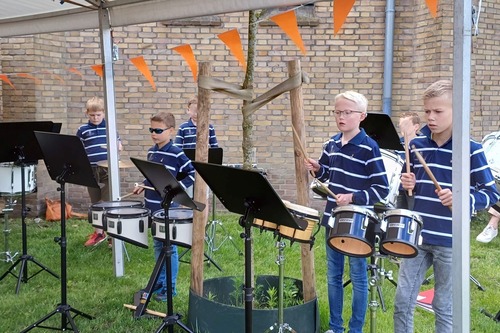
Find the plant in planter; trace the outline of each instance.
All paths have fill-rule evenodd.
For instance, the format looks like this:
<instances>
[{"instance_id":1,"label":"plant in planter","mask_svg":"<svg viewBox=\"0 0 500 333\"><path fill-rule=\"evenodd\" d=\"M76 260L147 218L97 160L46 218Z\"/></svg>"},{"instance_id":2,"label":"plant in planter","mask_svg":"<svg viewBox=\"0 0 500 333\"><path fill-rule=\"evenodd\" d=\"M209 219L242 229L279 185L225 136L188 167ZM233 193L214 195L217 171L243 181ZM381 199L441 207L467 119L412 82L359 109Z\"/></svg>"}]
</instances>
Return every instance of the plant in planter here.
<instances>
[{"instance_id":1,"label":"plant in planter","mask_svg":"<svg viewBox=\"0 0 500 333\"><path fill-rule=\"evenodd\" d=\"M244 332L245 324L243 289L243 279L239 277L221 277L204 281L204 296L202 297L190 292L189 303L188 324L195 328L197 333L239 333ZM316 299L304 303L302 299L302 281L291 278L285 278L283 289L284 322L298 332L306 332L310 333L319 332L319 313ZM265 275L257 277L254 292L254 309L252 313L252 327L254 332L265 332L278 321L278 300L279 276L273 276Z\"/></svg>"}]
</instances>

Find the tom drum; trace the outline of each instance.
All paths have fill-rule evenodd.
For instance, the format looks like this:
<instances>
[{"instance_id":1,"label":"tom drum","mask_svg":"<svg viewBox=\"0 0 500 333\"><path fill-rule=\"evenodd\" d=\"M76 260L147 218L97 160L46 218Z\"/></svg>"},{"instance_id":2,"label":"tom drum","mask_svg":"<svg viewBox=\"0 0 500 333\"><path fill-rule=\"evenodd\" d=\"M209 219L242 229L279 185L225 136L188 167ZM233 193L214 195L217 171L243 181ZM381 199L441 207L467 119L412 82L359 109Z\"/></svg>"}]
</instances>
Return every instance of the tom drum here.
<instances>
[{"instance_id":1,"label":"tom drum","mask_svg":"<svg viewBox=\"0 0 500 333\"><path fill-rule=\"evenodd\" d=\"M114 209L132 207L139 208L143 207L143 203L139 201L129 201L123 200L125 201L110 201L100 202L92 205L89 209L88 216L88 220L95 228L102 229L106 230L107 228L104 222L103 218L104 214L107 210Z\"/></svg>"},{"instance_id":2,"label":"tom drum","mask_svg":"<svg viewBox=\"0 0 500 333\"><path fill-rule=\"evenodd\" d=\"M192 243L193 216L193 212L191 209L179 208L172 208L168 210L169 230L169 238L172 244L187 248L191 247ZM161 240L165 240L166 236L165 215L164 210L159 210L154 213L153 218L152 230L151 231L154 238Z\"/></svg>"},{"instance_id":3,"label":"tom drum","mask_svg":"<svg viewBox=\"0 0 500 333\"><path fill-rule=\"evenodd\" d=\"M410 258L415 257L418 253L418 245L421 245L422 241L420 233L423 225L421 217L411 211L403 209L388 210L384 215L380 227L383 232L383 235L380 243L381 251L390 255L406 258Z\"/></svg>"},{"instance_id":4,"label":"tom drum","mask_svg":"<svg viewBox=\"0 0 500 333\"><path fill-rule=\"evenodd\" d=\"M293 216L299 219L307 221L308 224L305 230L297 229L289 227L282 225L279 226L278 231L280 236L287 239L291 240L293 242L295 241L303 243L308 243L313 244L314 242L313 232L315 225L319 225L319 213L317 210L307 207L292 203L287 201L283 201L285 205Z\"/></svg>"},{"instance_id":5,"label":"tom drum","mask_svg":"<svg viewBox=\"0 0 500 333\"><path fill-rule=\"evenodd\" d=\"M328 236L328 245L332 248L344 254L357 257L367 257L374 254L376 237L379 230L379 222L375 213L365 208L353 205L338 206L333 212L329 220L328 224L330 228Z\"/></svg>"},{"instance_id":6,"label":"tom drum","mask_svg":"<svg viewBox=\"0 0 500 333\"><path fill-rule=\"evenodd\" d=\"M148 229L151 225L150 218L150 210L145 208L127 207L123 208L110 209L105 212L103 217L107 226L108 235L144 248L148 248Z\"/></svg>"}]
</instances>

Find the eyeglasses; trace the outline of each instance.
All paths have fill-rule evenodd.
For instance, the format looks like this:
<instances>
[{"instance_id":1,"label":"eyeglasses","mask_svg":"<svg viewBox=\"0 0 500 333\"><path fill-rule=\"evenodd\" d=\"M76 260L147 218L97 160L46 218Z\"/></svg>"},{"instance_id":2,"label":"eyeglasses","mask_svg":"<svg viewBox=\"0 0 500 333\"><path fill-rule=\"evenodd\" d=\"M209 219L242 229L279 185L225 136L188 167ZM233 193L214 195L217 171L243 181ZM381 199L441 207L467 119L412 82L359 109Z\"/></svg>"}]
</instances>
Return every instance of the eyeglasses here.
<instances>
[{"instance_id":1,"label":"eyeglasses","mask_svg":"<svg viewBox=\"0 0 500 333\"><path fill-rule=\"evenodd\" d=\"M348 116L352 114L353 113L363 113L363 111L351 110L334 110L333 112L337 117L343 115Z\"/></svg>"},{"instance_id":2,"label":"eyeglasses","mask_svg":"<svg viewBox=\"0 0 500 333\"><path fill-rule=\"evenodd\" d=\"M156 134L162 134L164 131L169 129L173 127L169 127L167 128L163 128L165 129L159 128L149 128L149 132L152 133L154 132Z\"/></svg>"}]
</instances>

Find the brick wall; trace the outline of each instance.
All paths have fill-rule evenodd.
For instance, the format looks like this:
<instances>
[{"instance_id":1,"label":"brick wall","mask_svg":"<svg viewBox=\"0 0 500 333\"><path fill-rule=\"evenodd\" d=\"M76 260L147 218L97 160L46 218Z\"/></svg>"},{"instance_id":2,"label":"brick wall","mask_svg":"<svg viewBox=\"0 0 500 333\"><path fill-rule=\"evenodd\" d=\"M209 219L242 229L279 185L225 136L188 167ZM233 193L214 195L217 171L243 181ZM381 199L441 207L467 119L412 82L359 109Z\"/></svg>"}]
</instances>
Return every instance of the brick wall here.
<instances>
[{"instance_id":1,"label":"brick wall","mask_svg":"<svg viewBox=\"0 0 500 333\"><path fill-rule=\"evenodd\" d=\"M382 107L384 71L385 1L371 1L355 5L339 35L333 36L332 3L319 2L312 8L313 16L307 14L308 9L299 18L300 30L307 52L304 57L293 43L278 27L264 20L259 24L255 78L255 94L259 95L288 78L287 61L298 58L311 80L303 89L307 153L318 158L323 141L338 131L331 113L335 94L353 88L368 96L370 112L380 112ZM234 13L228 15L116 28L112 34L119 49L120 59L114 63L117 128L125 146L120 158L143 157L151 142L147 129L150 115L162 110L174 112L178 125L187 119L185 111L187 100L196 93L196 85L186 64L171 48L186 43L192 44L197 60L211 62L213 76L235 84L243 83L244 74L237 62L216 35L237 27L246 46L248 13ZM12 77L16 90L3 83L0 92L2 121L25 120L51 120L63 123L62 134L74 134L80 124L86 121L83 113L85 101L95 95L103 96L102 81L89 66L101 63L98 31L83 31L4 39L0 40L0 68L3 73L31 72L42 79L42 84L35 84L32 80ZM453 4L440 3L438 18L432 19L424 1L397 3L395 13L394 52L392 102L392 119L396 124L399 113L411 110L422 112L421 94L428 84L438 79L452 77L453 57ZM473 37L472 74L471 136L478 140L500 127L497 106L499 95L499 43L498 20L500 0L483 4L479 36ZM258 167L265 170L272 185L284 199L295 202L295 181L289 94L284 94L256 112L253 130ZM224 163L242 163L241 134L241 101L212 92L211 119L224 152ZM58 195L41 162L38 169L39 194L31 196L39 209L43 205L43 197ZM88 195L83 187L70 185L67 192L69 201L80 211L85 211L89 206ZM128 60L140 55L144 57L154 77L158 91L153 91L147 81ZM133 183L143 179L136 169L120 169L121 193L130 192ZM320 210L324 206L322 201L311 198L311 206ZM44 70L55 72L65 80L64 85L54 75L37 73ZM66 70L73 66L83 74L83 78Z\"/></svg>"}]
</instances>

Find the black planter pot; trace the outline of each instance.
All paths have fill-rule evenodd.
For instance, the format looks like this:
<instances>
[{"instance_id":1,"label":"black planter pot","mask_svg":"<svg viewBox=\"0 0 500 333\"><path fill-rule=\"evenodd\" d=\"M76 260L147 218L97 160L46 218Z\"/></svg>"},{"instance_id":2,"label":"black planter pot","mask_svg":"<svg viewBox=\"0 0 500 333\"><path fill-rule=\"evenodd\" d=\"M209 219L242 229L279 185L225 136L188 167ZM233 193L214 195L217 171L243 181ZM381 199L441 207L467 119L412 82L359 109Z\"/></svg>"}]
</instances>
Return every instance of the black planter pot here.
<instances>
[{"instance_id":1,"label":"black planter pot","mask_svg":"<svg viewBox=\"0 0 500 333\"><path fill-rule=\"evenodd\" d=\"M233 277L222 277L206 280L204 282L204 293L203 297L196 295L190 291L189 299L188 318L188 324L194 333L245 333L245 311L244 307L236 307L231 305L230 295L234 290ZM317 298L302 304L284 308L283 321L298 333L315 333L319 332L319 312ZM278 309L254 309L252 312L252 333L262 333L268 331L274 324L278 324ZM256 281L256 285L270 286L278 288L279 276L259 276ZM300 297L302 297L302 281L293 279L299 290ZM216 300L210 300L205 297L210 294L215 295ZM276 328L270 332L277 332Z\"/></svg>"}]
</instances>

